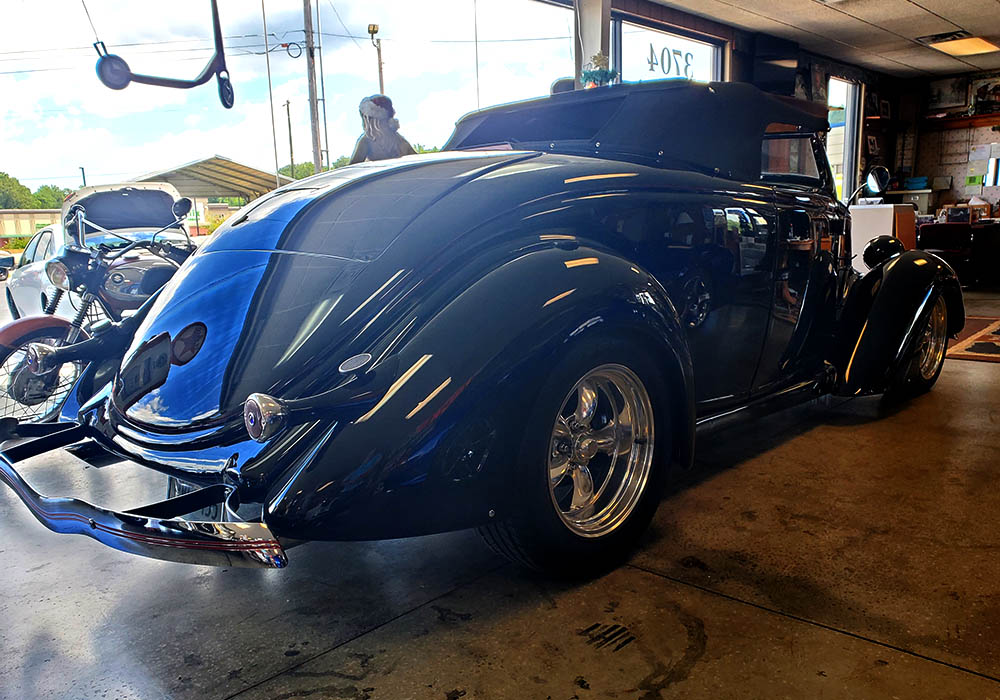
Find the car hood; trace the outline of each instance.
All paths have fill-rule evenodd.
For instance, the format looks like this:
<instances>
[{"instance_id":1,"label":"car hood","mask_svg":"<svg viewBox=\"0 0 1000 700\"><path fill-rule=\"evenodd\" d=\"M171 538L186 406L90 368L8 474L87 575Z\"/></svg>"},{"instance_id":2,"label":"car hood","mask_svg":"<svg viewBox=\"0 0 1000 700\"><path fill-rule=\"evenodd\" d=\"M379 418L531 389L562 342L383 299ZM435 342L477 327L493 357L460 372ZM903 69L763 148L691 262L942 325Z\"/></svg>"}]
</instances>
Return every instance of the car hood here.
<instances>
[{"instance_id":1,"label":"car hood","mask_svg":"<svg viewBox=\"0 0 1000 700\"><path fill-rule=\"evenodd\" d=\"M66 200L73 205L81 205L85 208L87 220L109 230L149 228L155 230L172 224L176 220L171 208L175 199L169 192L159 189L145 189L137 187L124 187L108 191L98 191L74 200ZM87 235L94 233L98 230L87 226ZM64 217L70 207L64 207Z\"/></svg>"}]
</instances>

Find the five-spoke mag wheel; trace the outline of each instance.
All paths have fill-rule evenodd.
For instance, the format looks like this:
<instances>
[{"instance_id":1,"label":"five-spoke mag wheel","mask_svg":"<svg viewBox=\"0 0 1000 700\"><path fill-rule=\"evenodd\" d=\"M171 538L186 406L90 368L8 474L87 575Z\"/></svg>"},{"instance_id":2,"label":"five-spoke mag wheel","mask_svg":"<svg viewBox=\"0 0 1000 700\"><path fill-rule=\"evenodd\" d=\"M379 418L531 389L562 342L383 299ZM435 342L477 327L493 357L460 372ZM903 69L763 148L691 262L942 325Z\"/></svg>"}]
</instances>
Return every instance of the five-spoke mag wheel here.
<instances>
[{"instance_id":1,"label":"five-spoke mag wheel","mask_svg":"<svg viewBox=\"0 0 1000 700\"><path fill-rule=\"evenodd\" d=\"M631 369L619 364L607 364L595 368L582 377L564 399L552 430L548 460L548 482L552 502L565 525L576 534L585 537L599 537L613 530L629 516L644 491L652 464L654 440L653 412L649 395L641 380Z\"/></svg>"}]
</instances>

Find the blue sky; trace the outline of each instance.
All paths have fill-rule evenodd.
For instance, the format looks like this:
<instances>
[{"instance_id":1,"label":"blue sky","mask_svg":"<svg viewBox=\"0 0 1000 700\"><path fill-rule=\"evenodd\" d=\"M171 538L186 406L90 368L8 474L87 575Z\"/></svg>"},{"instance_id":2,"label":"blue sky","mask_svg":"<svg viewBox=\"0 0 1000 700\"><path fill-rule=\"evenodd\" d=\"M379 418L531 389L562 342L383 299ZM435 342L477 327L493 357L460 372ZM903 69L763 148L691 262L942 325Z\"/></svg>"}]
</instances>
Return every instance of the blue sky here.
<instances>
[{"instance_id":1,"label":"blue sky","mask_svg":"<svg viewBox=\"0 0 1000 700\"><path fill-rule=\"evenodd\" d=\"M86 167L88 184L110 183L217 154L269 170L274 164L261 19L261 3L255 0L218 0L229 66L237 97L233 110L225 110L219 102L214 82L186 91L131 84L121 92L107 89L95 77L94 36L79 0L5 0L0 48L0 168L33 189L42 184L79 187L79 165ZM462 114L477 108L474 31L479 33L479 93L482 106L545 94L554 78L572 75L572 12L531 0L478 0L475 16L472 0L312 0L321 10L330 158L350 153L361 127L356 108L362 98L378 91L375 51L366 37L369 22L381 25L386 92L394 101L403 134L412 142L441 146ZM86 0L100 40L127 60L134 72L193 78L212 55L209 0L173 0L169 3ZM280 49L270 53L279 163L288 163L288 130L283 103L290 99L296 163L311 160L305 62ZM302 0L265 0L269 34L279 42L303 42ZM345 27L360 39L344 38Z\"/></svg>"}]
</instances>

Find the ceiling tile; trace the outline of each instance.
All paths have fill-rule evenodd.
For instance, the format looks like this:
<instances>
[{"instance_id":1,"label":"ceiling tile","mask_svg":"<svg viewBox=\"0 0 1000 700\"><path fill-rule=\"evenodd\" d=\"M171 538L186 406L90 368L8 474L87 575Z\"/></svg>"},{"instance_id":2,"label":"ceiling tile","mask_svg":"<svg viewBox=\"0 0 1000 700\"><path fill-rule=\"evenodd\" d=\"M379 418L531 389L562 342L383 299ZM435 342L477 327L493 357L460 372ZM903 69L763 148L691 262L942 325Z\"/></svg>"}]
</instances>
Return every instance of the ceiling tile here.
<instances>
[{"instance_id":1,"label":"ceiling tile","mask_svg":"<svg viewBox=\"0 0 1000 700\"><path fill-rule=\"evenodd\" d=\"M975 34L1000 40L1000 2L996 0L843 0L831 6L816 0L659 0L660 4L750 31L762 32L797 41L804 49L846 62L901 76L960 73L1000 67L1000 54L956 59L912 42L915 37L963 28Z\"/></svg>"},{"instance_id":2,"label":"ceiling tile","mask_svg":"<svg viewBox=\"0 0 1000 700\"><path fill-rule=\"evenodd\" d=\"M993 0L919 0L919 4L934 13L943 17L975 35L986 35L995 36L1000 34L1000 6Z\"/></svg>"},{"instance_id":3,"label":"ceiling tile","mask_svg":"<svg viewBox=\"0 0 1000 700\"><path fill-rule=\"evenodd\" d=\"M936 73L957 73L970 71L970 67L965 63L944 53L922 46L913 46L912 48L901 50L884 52L879 54L884 58L898 61L912 67Z\"/></svg>"},{"instance_id":4,"label":"ceiling tile","mask_svg":"<svg viewBox=\"0 0 1000 700\"><path fill-rule=\"evenodd\" d=\"M1000 52L964 57L966 61L973 64L983 70L987 70L1000 69Z\"/></svg>"}]
</instances>

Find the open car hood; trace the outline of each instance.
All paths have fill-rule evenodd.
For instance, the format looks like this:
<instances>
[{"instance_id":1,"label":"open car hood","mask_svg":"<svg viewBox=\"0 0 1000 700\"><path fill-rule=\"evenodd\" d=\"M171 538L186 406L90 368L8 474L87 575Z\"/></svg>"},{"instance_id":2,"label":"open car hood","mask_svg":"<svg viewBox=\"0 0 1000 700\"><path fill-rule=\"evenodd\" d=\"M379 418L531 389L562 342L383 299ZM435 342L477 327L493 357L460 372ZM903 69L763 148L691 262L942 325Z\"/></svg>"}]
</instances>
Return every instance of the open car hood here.
<instances>
[{"instance_id":1,"label":"open car hood","mask_svg":"<svg viewBox=\"0 0 1000 700\"><path fill-rule=\"evenodd\" d=\"M64 218L75 204L85 207L87 220L110 230L145 228L157 229L172 224L175 219L171 208L176 198L169 192L158 188L153 189L125 186L116 189L97 191L77 197L69 197L63 207ZM98 230L88 226L86 234L94 233Z\"/></svg>"}]
</instances>

